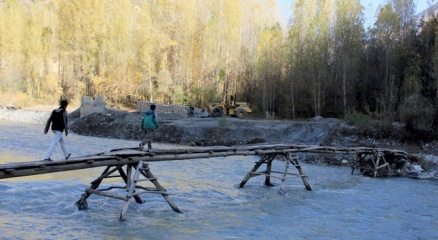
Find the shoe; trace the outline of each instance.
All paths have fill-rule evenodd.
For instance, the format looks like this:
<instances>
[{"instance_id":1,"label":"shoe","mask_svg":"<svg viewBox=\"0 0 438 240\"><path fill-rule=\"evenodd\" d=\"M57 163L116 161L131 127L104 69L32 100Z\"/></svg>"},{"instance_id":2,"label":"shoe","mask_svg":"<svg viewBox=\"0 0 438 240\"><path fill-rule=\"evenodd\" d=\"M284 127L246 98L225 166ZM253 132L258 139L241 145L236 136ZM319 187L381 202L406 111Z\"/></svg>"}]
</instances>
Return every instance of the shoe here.
<instances>
[{"instance_id":1,"label":"shoe","mask_svg":"<svg viewBox=\"0 0 438 240\"><path fill-rule=\"evenodd\" d=\"M48 162L54 161L50 158L46 158L48 159L44 159L44 161L50 161Z\"/></svg>"},{"instance_id":2,"label":"shoe","mask_svg":"<svg viewBox=\"0 0 438 240\"><path fill-rule=\"evenodd\" d=\"M70 158L71 154L72 153L68 153L66 157L64 158L67 160Z\"/></svg>"}]
</instances>

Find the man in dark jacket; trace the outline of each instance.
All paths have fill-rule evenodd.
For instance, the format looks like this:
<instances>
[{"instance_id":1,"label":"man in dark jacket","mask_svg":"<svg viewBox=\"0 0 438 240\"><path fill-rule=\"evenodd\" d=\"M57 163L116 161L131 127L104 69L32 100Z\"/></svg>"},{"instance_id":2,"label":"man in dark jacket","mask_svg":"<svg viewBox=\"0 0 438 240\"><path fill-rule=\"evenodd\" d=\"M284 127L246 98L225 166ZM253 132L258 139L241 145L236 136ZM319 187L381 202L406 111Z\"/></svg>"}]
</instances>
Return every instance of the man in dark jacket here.
<instances>
[{"instance_id":1,"label":"man in dark jacket","mask_svg":"<svg viewBox=\"0 0 438 240\"><path fill-rule=\"evenodd\" d=\"M71 153L68 153L65 147L65 145L62 134L65 129L65 135L68 136L68 126L67 113L66 109L68 105L68 100L62 100L59 108L53 110L46 124L44 131L45 135L48 132L50 125L54 135L52 139L51 144L45 155L44 160L48 161L52 161L51 156L55 149L59 141L62 151L67 160L71 155Z\"/></svg>"},{"instance_id":2,"label":"man in dark jacket","mask_svg":"<svg viewBox=\"0 0 438 240\"><path fill-rule=\"evenodd\" d=\"M150 107L150 111L149 109L145 114L141 125L142 131L144 131L144 139L139 145L140 148L144 148L143 147L147 142L149 151L152 147L151 145L154 135L155 131L158 127L158 123L156 114L155 113L156 105L152 104Z\"/></svg>"}]
</instances>

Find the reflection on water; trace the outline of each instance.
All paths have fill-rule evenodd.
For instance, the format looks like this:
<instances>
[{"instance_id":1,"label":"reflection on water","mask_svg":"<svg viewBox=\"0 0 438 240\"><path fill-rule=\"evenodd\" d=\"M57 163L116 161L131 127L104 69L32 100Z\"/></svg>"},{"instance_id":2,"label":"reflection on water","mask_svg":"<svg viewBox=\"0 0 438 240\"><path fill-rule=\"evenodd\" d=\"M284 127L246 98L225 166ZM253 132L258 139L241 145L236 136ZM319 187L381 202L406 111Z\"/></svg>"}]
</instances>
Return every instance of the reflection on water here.
<instances>
[{"instance_id":1,"label":"reflection on water","mask_svg":"<svg viewBox=\"0 0 438 240\"><path fill-rule=\"evenodd\" d=\"M122 201L96 196L89 197L89 211L77 211L74 204L91 181L100 174L102 168L90 169L4 180L0 180L0 239L222 239L434 239L438 239L438 182L396 178L386 179L375 179L349 174L350 169L307 165L303 165L314 191L308 193L299 179L291 178L287 180L286 195L278 195L278 185L272 188L263 187L263 178L252 178L242 190L237 187L244 175L253 165L256 157L230 157L199 160L164 162L150 164L152 172L158 177L162 185L172 193L171 198L184 213L179 214L172 211L159 195L143 195L144 205L131 204L126 222L118 222L118 216ZM41 158L49 144L51 136L42 134L42 126L22 125L0 121L0 163L32 160ZM72 135L67 136L67 145L76 156L99 152L114 148L136 146L137 142ZM282 163L276 163L273 168L282 169ZM54 159L62 157L58 148ZM156 148L175 147L161 144Z\"/></svg>"}]
</instances>

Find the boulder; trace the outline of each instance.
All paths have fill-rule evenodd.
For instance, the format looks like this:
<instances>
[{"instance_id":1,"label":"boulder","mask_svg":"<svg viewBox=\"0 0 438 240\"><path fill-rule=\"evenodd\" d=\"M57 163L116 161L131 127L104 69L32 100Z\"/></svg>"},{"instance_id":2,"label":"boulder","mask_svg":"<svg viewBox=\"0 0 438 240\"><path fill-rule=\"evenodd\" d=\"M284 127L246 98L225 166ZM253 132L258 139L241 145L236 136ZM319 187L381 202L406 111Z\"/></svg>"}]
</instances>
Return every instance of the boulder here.
<instances>
[{"instance_id":1,"label":"boulder","mask_svg":"<svg viewBox=\"0 0 438 240\"><path fill-rule=\"evenodd\" d=\"M83 96L81 100L80 112L80 116L81 118L88 115L92 113L101 113L105 112L105 101L103 97L101 96L96 96L94 100L93 99L92 97L88 96Z\"/></svg>"}]
</instances>

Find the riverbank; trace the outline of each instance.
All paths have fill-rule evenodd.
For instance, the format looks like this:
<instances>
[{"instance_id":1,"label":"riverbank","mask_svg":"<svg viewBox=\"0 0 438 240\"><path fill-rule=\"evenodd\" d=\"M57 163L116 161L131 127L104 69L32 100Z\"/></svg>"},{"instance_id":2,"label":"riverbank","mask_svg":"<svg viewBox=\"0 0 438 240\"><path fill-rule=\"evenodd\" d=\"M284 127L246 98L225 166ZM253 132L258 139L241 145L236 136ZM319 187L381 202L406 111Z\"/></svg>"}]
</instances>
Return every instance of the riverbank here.
<instances>
[{"instance_id":1,"label":"riverbank","mask_svg":"<svg viewBox=\"0 0 438 240\"><path fill-rule=\"evenodd\" d=\"M357 127L351 126L338 119L331 119L317 118L304 121L264 120L229 118L206 118L192 117L184 118L179 116L161 114L159 116L160 127L155 136L154 141L195 146L223 145L227 146L260 143L282 143L335 146L356 146L379 147L404 150L419 155L422 160L418 163L414 163L404 175L415 178L438 179L438 143L418 144L401 143L393 139L363 137ZM72 131L80 135L123 139L128 140L141 140L143 135L140 128L142 114L135 112L108 110L103 113L94 113L79 119L79 110L74 110L68 115ZM38 124L44 124L50 113L50 108L42 110L0 108L0 119L17 122L22 122ZM305 157L306 161L311 163L333 165L349 166L352 159L344 156L322 155L310 155Z\"/></svg>"}]
</instances>

